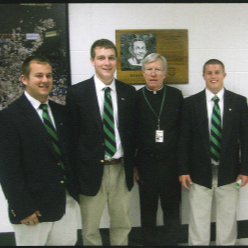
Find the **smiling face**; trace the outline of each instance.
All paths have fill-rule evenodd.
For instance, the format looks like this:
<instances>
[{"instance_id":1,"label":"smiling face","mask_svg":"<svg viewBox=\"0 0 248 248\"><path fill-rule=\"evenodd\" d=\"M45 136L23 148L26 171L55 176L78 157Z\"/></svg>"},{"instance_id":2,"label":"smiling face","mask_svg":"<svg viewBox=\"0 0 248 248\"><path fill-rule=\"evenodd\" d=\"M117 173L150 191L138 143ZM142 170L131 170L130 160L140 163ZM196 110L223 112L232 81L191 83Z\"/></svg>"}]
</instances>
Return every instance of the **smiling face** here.
<instances>
[{"instance_id":1,"label":"smiling face","mask_svg":"<svg viewBox=\"0 0 248 248\"><path fill-rule=\"evenodd\" d=\"M206 88L212 92L212 93L216 94L223 88L224 84L224 78L226 77L226 73L224 72L223 67L219 64L206 64L204 72L203 77L206 83Z\"/></svg>"},{"instance_id":2,"label":"smiling face","mask_svg":"<svg viewBox=\"0 0 248 248\"><path fill-rule=\"evenodd\" d=\"M51 92L53 84L52 68L51 67L48 63L37 63L36 61L32 61L31 63L30 61L30 72L28 77L24 76L26 75L21 75L21 80L24 85L26 90L28 94L42 103L45 103L47 100L50 92Z\"/></svg>"},{"instance_id":3,"label":"smiling face","mask_svg":"<svg viewBox=\"0 0 248 248\"><path fill-rule=\"evenodd\" d=\"M146 46L144 42L142 41L135 41L133 44L133 50L132 48L131 52L135 58L139 61L143 59L144 58L147 51L146 50Z\"/></svg>"},{"instance_id":4,"label":"smiling face","mask_svg":"<svg viewBox=\"0 0 248 248\"><path fill-rule=\"evenodd\" d=\"M103 83L107 85L111 83L113 81L114 75L116 68L117 64L117 60L115 52L115 50L111 48L112 49L108 49L97 47L95 49L95 57L93 58L91 58L91 62L94 67L95 67L95 71L96 75Z\"/></svg>"},{"instance_id":5,"label":"smiling face","mask_svg":"<svg viewBox=\"0 0 248 248\"><path fill-rule=\"evenodd\" d=\"M163 63L161 59L159 58L152 62L144 65L143 75L145 79L147 85L149 89L156 91L160 89L163 85L163 82L166 76L166 70L163 70Z\"/></svg>"}]
</instances>

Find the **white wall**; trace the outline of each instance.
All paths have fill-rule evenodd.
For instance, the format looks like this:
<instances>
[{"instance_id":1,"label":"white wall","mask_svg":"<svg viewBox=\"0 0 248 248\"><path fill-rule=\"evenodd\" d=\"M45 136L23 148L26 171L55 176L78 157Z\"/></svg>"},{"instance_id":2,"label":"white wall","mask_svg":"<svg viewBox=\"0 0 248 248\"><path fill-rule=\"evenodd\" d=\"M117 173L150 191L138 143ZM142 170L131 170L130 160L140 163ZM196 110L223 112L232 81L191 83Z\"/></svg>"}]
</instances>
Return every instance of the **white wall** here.
<instances>
[{"instance_id":1,"label":"white wall","mask_svg":"<svg viewBox=\"0 0 248 248\"><path fill-rule=\"evenodd\" d=\"M112 40L115 44L115 30L126 29L188 29L189 53L189 83L185 85L178 84L173 86L182 90L184 96L188 96L203 90L204 86L204 82L202 78L202 69L203 65L208 59L215 58L219 59L225 63L227 75L225 82L226 88L230 90L248 97L248 66L248 32L245 31L248 24L248 4L165 4L132 4L69 4L69 11L70 42L71 60L72 85L90 77L95 72L89 61L90 53L90 47L95 40L102 38L106 38ZM238 213L238 220L248 219L248 185L241 190L240 205ZM139 210L138 187L135 185L131 211L130 214L134 226L140 225ZM183 190L182 213L182 219L183 223L188 223L188 213L189 207L187 199L188 194L187 190ZM102 223L103 226L107 226L108 219L106 210ZM161 223L161 209L158 214L158 219L160 225ZM136 86L137 89L142 86Z\"/></svg>"},{"instance_id":2,"label":"white wall","mask_svg":"<svg viewBox=\"0 0 248 248\"><path fill-rule=\"evenodd\" d=\"M89 60L90 54L89 52L91 44L97 39L104 38L111 39L115 44L115 30L124 29L188 29L189 51L189 83L185 85L172 85L182 91L184 96L188 96L203 90L204 86L204 82L201 75L203 65L208 59L215 58L222 60L226 66L227 76L225 80L225 87L230 90L248 97L248 87L245 86L248 82L248 33L246 30L248 23L248 4L220 4L166 4L168 3L160 4L106 4L75 4L71 3L69 6L69 22L71 63L72 85L93 76L94 70ZM133 226L140 226L138 188L136 185L134 189L130 214ZM240 204L238 214L238 219L243 220L248 219L248 185L241 190ZM13 230L8 223L6 211L6 205L3 197L0 191L0 232L7 232ZM188 223L188 210L187 191L183 190L182 214L183 224ZM109 219L106 208L101 223L101 227L108 227ZM158 214L158 224L162 224L161 208Z\"/></svg>"}]
</instances>

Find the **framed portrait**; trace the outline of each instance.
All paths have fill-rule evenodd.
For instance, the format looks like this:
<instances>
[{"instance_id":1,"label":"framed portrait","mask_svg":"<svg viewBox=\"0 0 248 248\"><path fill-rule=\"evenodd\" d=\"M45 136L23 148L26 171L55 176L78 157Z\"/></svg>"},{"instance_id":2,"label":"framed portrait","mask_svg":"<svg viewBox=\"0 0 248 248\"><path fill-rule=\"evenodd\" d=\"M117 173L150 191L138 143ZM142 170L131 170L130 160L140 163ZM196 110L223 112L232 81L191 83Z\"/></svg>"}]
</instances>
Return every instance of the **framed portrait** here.
<instances>
[{"instance_id":1,"label":"framed portrait","mask_svg":"<svg viewBox=\"0 0 248 248\"><path fill-rule=\"evenodd\" d=\"M69 39L68 32L68 8L67 4L61 3L27 3L25 4L0 4L0 55L0 110L6 107L15 100L23 93L24 87L20 80L21 70L21 66L23 62L28 56L40 54L45 56L51 61L53 69L53 89L50 95L51 99L58 103L65 104L65 98L70 81Z\"/></svg>"},{"instance_id":2,"label":"framed portrait","mask_svg":"<svg viewBox=\"0 0 248 248\"><path fill-rule=\"evenodd\" d=\"M125 83L136 84L145 84L142 72L142 60L149 54L154 53L158 53L162 55L166 58L168 63L167 74L165 81L168 84L184 84L188 83L188 30L184 29L157 29L153 30L116 30L116 42L118 53L117 74L117 78Z\"/></svg>"}]
</instances>

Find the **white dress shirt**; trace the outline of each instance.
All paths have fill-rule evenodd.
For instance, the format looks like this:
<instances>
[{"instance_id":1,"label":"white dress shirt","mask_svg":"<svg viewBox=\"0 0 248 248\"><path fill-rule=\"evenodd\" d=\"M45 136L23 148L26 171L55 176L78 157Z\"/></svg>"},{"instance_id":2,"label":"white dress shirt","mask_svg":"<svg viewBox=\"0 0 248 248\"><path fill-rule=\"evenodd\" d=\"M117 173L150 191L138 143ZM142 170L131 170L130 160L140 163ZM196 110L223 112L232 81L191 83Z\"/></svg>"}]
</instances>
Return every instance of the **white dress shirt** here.
<instances>
[{"instance_id":1,"label":"white dress shirt","mask_svg":"<svg viewBox=\"0 0 248 248\"><path fill-rule=\"evenodd\" d=\"M42 111L43 110L39 108L39 107L41 103L41 102L31 96L25 91L24 92L24 93L26 97L34 108L39 116L42 122L43 122ZM48 113L50 117L52 122L55 129L56 131L56 127L54 119L51 108L49 105L48 100L43 104L47 104L48 108L47 106Z\"/></svg>"},{"instance_id":2,"label":"white dress shirt","mask_svg":"<svg viewBox=\"0 0 248 248\"><path fill-rule=\"evenodd\" d=\"M218 102L220 110L221 119L222 127L223 129L223 120L224 102L224 88L223 88L216 94L213 93L206 88L206 92L207 110L208 114L209 128L209 138L211 134L211 122L213 109L214 105L214 101L211 99L215 96L217 96L219 98L219 102ZM212 164L219 164L215 162L217 161L211 160L212 162Z\"/></svg>"},{"instance_id":3,"label":"white dress shirt","mask_svg":"<svg viewBox=\"0 0 248 248\"><path fill-rule=\"evenodd\" d=\"M114 78L110 85L106 85L99 79L95 76L94 75L94 79L95 85L97 98L98 100L98 104L100 112L102 118L103 120L104 102L104 90L102 90L106 87L110 87L111 91L110 92L112 100L113 109L114 117L115 132L116 146L117 150L115 154L114 154L112 158L114 159L118 159L123 156L123 151L120 136L118 126L119 126L118 113L117 94L116 90L115 79ZM105 159L108 160L110 160L110 158L106 155L105 154Z\"/></svg>"}]
</instances>

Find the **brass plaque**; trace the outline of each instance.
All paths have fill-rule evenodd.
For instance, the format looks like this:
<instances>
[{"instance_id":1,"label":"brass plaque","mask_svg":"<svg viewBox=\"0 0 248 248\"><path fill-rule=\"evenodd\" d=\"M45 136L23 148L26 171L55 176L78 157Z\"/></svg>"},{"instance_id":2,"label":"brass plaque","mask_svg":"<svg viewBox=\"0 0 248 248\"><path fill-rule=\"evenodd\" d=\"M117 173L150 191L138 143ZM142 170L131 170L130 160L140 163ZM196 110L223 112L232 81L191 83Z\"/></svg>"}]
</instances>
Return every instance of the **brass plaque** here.
<instances>
[{"instance_id":1,"label":"brass plaque","mask_svg":"<svg viewBox=\"0 0 248 248\"><path fill-rule=\"evenodd\" d=\"M184 29L152 29L144 30L116 30L116 44L118 53L117 74L117 79L126 83L135 84L144 84L145 82L142 73L141 63L144 57L151 53L158 53L162 55L166 58L168 63L167 74L165 81L168 84L184 84L188 83L188 30Z\"/></svg>"}]
</instances>

